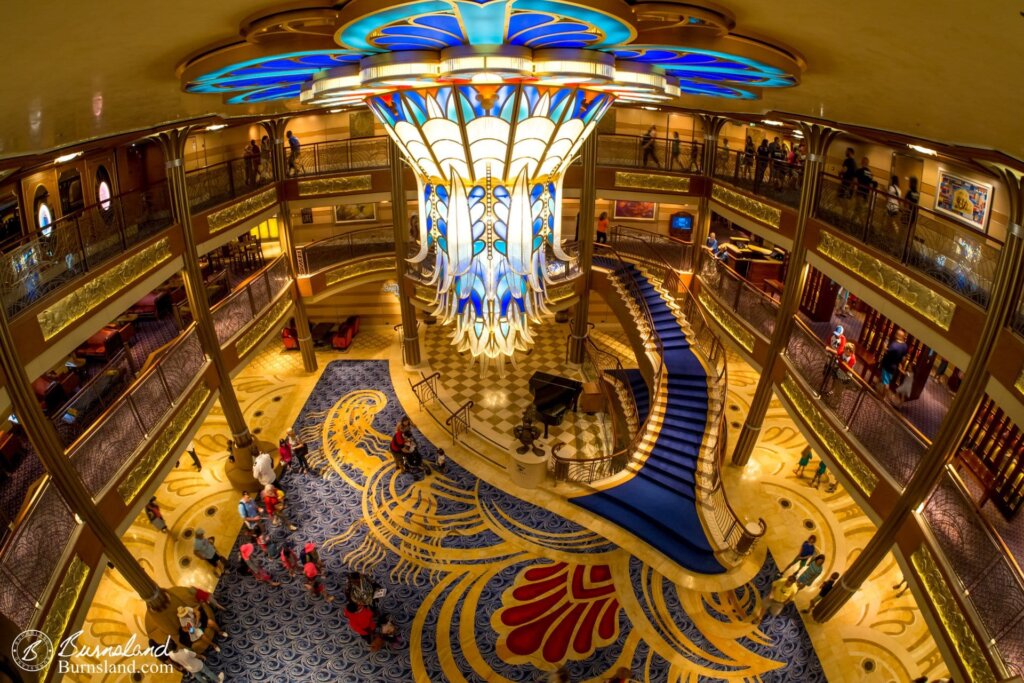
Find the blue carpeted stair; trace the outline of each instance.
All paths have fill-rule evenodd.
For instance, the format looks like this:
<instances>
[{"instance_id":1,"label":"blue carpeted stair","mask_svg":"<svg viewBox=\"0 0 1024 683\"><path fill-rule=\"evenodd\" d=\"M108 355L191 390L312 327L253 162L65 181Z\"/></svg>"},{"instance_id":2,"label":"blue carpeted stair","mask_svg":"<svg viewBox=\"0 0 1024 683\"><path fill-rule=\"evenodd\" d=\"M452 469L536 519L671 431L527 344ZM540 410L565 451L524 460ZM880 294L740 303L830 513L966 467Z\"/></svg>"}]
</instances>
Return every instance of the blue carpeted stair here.
<instances>
[{"instance_id":1,"label":"blue carpeted stair","mask_svg":"<svg viewBox=\"0 0 1024 683\"><path fill-rule=\"evenodd\" d=\"M696 507L695 474L708 414L708 392L706 372L690 348L686 336L665 300L639 270L630 264L623 270L615 260L594 258L595 264L613 270L620 277L632 277L650 308L656 331L663 344L668 390L666 414L662 428L647 460L631 479L610 489L573 499L574 503L619 525L689 570L709 574L724 573L724 568L718 561L703 529ZM636 373L644 399L644 416L651 407L646 385L638 371L626 371ZM629 382L640 409L640 388L630 378Z\"/></svg>"},{"instance_id":2,"label":"blue carpeted stair","mask_svg":"<svg viewBox=\"0 0 1024 683\"><path fill-rule=\"evenodd\" d=\"M647 385L641 373L638 369L625 369L621 371L617 370L607 370L606 373L613 376L625 385L631 392L637 408L639 422L642 423L648 416L650 409L650 399Z\"/></svg>"}]
</instances>

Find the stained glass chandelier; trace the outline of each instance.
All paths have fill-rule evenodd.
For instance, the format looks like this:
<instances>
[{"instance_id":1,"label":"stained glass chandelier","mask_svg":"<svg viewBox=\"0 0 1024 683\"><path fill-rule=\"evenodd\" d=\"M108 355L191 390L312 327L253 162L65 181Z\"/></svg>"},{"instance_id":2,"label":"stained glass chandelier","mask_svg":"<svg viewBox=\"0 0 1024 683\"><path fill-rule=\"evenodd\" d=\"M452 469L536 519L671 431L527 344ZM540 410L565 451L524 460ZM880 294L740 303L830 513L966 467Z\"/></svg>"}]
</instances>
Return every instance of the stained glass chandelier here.
<instances>
[{"instance_id":1,"label":"stained glass chandelier","mask_svg":"<svg viewBox=\"0 0 1024 683\"><path fill-rule=\"evenodd\" d=\"M733 20L721 10L668 3L629 3L619 0L577 3L560 0L353 0L347 4L270 12L242 26L242 41L203 52L183 64L179 72L186 92L223 94L229 104L250 104L297 98L301 104L314 106L369 105L417 176L420 250L411 261L431 260L437 317L454 327L453 340L459 349L487 359L508 357L532 343L531 328L547 310L550 260L569 261L562 245L561 184L566 169L614 101L667 101L683 94L752 99L760 88L793 85L803 64L791 53L731 34Z\"/></svg>"}]
</instances>

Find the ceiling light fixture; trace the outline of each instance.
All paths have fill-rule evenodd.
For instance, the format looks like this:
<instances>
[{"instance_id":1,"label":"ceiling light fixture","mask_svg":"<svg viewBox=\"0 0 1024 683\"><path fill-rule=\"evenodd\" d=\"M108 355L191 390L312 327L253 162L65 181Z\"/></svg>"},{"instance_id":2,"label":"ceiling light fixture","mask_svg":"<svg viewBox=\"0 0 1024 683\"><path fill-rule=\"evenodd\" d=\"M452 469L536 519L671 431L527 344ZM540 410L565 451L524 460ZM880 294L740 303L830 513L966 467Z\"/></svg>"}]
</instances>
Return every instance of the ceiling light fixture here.
<instances>
[{"instance_id":1,"label":"ceiling light fixture","mask_svg":"<svg viewBox=\"0 0 1024 683\"><path fill-rule=\"evenodd\" d=\"M776 120L766 119L761 121L763 124L776 127L784 127L786 123Z\"/></svg>"},{"instance_id":2,"label":"ceiling light fixture","mask_svg":"<svg viewBox=\"0 0 1024 683\"><path fill-rule=\"evenodd\" d=\"M59 156L54 160L54 164L61 164L66 163L81 156L83 153L82 151L78 151L67 154Z\"/></svg>"},{"instance_id":3,"label":"ceiling light fixture","mask_svg":"<svg viewBox=\"0 0 1024 683\"><path fill-rule=\"evenodd\" d=\"M208 132L211 132L223 129L227 127L227 124L220 123L222 124L213 124L206 126L205 130Z\"/></svg>"},{"instance_id":4,"label":"ceiling light fixture","mask_svg":"<svg viewBox=\"0 0 1024 683\"><path fill-rule=\"evenodd\" d=\"M928 156L937 156L938 152L936 150L922 146L914 144L908 144L908 148Z\"/></svg>"}]
</instances>

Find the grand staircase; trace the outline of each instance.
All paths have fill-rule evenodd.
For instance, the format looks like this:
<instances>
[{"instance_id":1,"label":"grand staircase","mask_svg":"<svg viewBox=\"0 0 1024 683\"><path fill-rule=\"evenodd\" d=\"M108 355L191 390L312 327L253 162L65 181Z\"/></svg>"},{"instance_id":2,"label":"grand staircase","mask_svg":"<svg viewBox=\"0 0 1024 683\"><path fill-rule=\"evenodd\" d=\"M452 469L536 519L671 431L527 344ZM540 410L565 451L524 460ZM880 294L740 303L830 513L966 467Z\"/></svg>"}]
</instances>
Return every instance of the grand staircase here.
<instances>
[{"instance_id":1,"label":"grand staircase","mask_svg":"<svg viewBox=\"0 0 1024 683\"><path fill-rule=\"evenodd\" d=\"M571 499L573 503L617 524L682 566L694 572L716 574L725 572L706 533L699 513L698 484L706 472L705 433L721 406L710 398L707 372L690 347L686 322L671 296L634 264L608 259L595 259L595 265L611 270L617 289L628 305L639 313L649 311L663 362L662 387L655 387L655 401L648 396L647 401L655 421L660 418L661 426L647 441L650 447L646 457L633 457L627 467L633 474L618 484L591 494ZM628 378L640 405L639 394L647 396L646 385L641 393L636 377Z\"/></svg>"}]
</instances>

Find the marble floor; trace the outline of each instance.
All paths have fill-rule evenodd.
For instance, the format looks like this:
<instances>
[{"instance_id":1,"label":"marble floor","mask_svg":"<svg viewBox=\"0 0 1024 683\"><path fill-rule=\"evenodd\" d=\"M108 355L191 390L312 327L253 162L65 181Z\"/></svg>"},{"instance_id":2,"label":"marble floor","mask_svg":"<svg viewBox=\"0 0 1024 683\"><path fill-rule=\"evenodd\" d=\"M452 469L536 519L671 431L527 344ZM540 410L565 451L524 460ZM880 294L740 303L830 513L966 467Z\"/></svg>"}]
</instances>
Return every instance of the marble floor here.
<instances>
[{"instance_id":1,"label":"marble floor","mask_svg":"<svg viewBox=\"0 0 1024 683\"><path fill-rule=\"evenodd\" d=\"M420 374L402 370L396 335L389 330L363 330L349 354L319 351L320 372L304 374L298 353L285 353L273 342L233 380L250 428L265 440L276 440L294 421L330 360L388 359L396 396L429 441L445 445L451 458L474 475L535 505L569 518L623 548L630 548L630 535L592 520L565 500L566 486L549 484L531 492L515 488L505 470L451 443L439 425L418 418L408 380L416 381ZM782 408L775 401L750 465L743 469L728 467L724 475L731 501L743 517L763 517L769 525L764 548L759 548L787 563L806 533L817 533L828 559L825 572L837 571L857 553L873 531L872 523L841 488L830 494L812 488L790 473L804 441ZM828 681L904 682L918 675L941 676L946 669L909 592L897 596L891 588L901 574L895 560L888 561L856 597L827 625L816 625L804 616L795 626L807 632ZM161 584L213 588L217 581L208 566L191 562L191 529L203 527L223 554L231 548L239 526L234 506L237 496L224 476L228 430L222 414L215 406L194 439L205 467L196 473L185 456L156 493L169 525L169 535L160 534L140 515L125 534L125 542ZM112 645L141 632L145 608L116 571L106 570L86 618L82 643ZM735 595L760 572L760 561L744 576L733 575L701 584L701 577L687 576L661 562L643 563L644 569L698 591L682 600L701 600L699 594ZM729 414L739 423L756 383L756 373L733 354L730 358ZM771 636L738 629L739 624L723 623L721 614L697 608L687 610L701 632L771 642ZM664 641L661 630L647 621L636 619L628 636L630 643ZM743 663L764 671L764 655L733 648L728 653L750 658ZM677 665L672 680L710 680L711 671L693 675ZM747 680L797 680L777 669ZM74 681L123 681L129 677L110 675L103 677L69 677ZM466 680L449 666L444 669L449 680ZM641 570L626 561L623 578ZM147 676L146 681L172 681L178 677ZM314 451L312 458L326 465L328 456ZM797 597L798 607L804 607L811 594ZM792 610L788 619L793 623L800 617ZM490 680L516 680L501 676Z\"/></svg>"}]
</instances>

